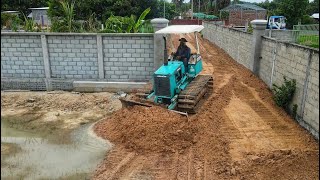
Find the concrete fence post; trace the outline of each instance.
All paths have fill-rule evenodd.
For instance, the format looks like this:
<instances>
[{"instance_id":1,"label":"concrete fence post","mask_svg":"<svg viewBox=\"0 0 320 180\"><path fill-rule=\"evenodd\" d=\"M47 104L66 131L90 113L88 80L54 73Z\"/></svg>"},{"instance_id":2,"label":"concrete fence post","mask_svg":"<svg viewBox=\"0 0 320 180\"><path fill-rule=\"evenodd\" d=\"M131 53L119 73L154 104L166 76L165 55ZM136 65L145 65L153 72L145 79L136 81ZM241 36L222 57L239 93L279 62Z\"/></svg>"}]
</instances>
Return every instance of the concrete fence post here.
<instances>
[{"instance_id":1,"label":"concrete fence post","mask_svg":"<svg viewBox=\"0 0 320 180\"><path fill-rule=\"evenodd\" d=\"M168 20L164 18L154 18L156 19L152 19L151 22L152 25L154 29L154 33L155 32L163 28L168 26L169 20Z\"/></svg>"},{"instance_id":2,"label":"concrete fence post","mask_svg":"<svg viewBox=\"0 0 320 180\"><path fill-rule=\"evenodd\" d=\"M48 48L47 39L46 35L41 35L41 42L43 55L44 65L45 77L46 89L49 90L47 91L52 90L52 89L50 81L51 75L51 71L49 59L49 55Z\"/></svg>"},{"instance_id":3,"label":"concrete fence post","mask_svg":"<svg viewBox=\"0 0 320 180\"><path fill-rule=\"evenodd\" d=\"M97 35L97 44L98 60L98 69L99 79L104 79L104 71L103 56L103 48L102 37L101 35Z\"/></svg>"},{"instance_id":4,"label":"concrete fence post","mask_svg":"<svg viewBox=\"0 0 320 180\"><path fill-rule=\"evenodd\" d=\"M259 74L259 68L261 56L261 51L262 37L265 33L266 26L267 24L267 20L253 20L251 22L253 29L253 33L252 48L251 65L251 69L254 74L257 75Z\"/></svg>"},{"instance_id":5,"label":"concrete fence post","mask_svg":"<svg viewBox=\"0 0 320 180\"><path fill-rule=\"evenodd\" d=\"M164 42L163 38L164 34L154 34L154 70L158 69L163 63L164 61ZM168 26L169 20L162 18L154 18L156 19L152 19L151 22L155 32L159 30Z\"/></svg>"},{"instance_id":6,"label":"concrete fence post","mask_svg":"<svg viewBox=\"0 0 320 180\"><path fill-rule=\"evenodd\" d=\"M308 62L306 72L306 74L303 87L303 96L301 100L301 108L300 106L301 117L305 117L304 116L305 103L308 91L308 85L310 77L310 72L312 60L313 52L312 53L309 49L308 56Z\"/></svg>"}]
</instances>

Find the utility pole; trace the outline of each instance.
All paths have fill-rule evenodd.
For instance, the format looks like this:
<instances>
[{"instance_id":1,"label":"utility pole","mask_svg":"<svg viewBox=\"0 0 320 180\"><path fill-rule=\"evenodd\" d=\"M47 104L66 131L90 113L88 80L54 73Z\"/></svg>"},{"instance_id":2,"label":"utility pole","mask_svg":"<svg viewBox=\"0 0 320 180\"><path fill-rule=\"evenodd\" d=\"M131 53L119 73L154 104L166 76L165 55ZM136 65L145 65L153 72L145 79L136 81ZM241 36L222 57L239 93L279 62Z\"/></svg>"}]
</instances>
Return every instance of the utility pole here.
<instances>
[{"instance_id":1,"label":"utility pole","mask_svg":"<svg viewBox=\"0 0 320 180\"><path fill-rule=\"evenodd\" d=\"M193 0L189 1L191 2L191 11L192 15L191 13L191 19L193 19Z\"/></svg>"},{"instance_id":2,"label":"utility pole","mask_svg":"<svg viewBox=\"0 0 320 180\"><path fill-rule=\"evenodd\" d=\"M165 0L164 1L164 19L165 17Z\"/></svg>"},{"instance_id":3,"label":"utility pole","mask_svg":"<svg viewBox=\"0 0 320 180\"><path fill-rule=\"evenodd\" d=\"M200 13L200 0L198 2L198 13ZM199 16L198 18L198 26L199 24Z\"/></svg>"}]
</instances>

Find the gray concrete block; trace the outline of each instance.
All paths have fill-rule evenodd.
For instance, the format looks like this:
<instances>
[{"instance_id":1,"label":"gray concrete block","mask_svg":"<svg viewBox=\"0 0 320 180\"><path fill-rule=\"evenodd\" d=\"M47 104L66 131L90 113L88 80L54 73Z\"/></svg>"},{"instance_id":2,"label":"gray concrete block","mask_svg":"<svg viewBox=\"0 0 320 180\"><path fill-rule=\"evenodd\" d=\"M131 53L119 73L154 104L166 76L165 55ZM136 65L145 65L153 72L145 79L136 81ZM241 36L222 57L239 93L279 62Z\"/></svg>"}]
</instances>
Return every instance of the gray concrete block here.
<instances>
[{"instance_id":1,"label":"gray concrete block","mask_svg":"<svg viewBox=\"0 0 320 180\"><path fill-rule=\"evenodd\" d=\"M141 47L141 45L139 44L133 44L132 47L134 49L140 49Z\"/></svg>"},{"instance_id":2,"label":"gray concrete block","mask_svg":"<svg viewBox=\"0 0 320 180\"><path fill-rule=\"evenodd\" d=\"M114 46L113 44L114 48L118 48L119 49L123 48L122 44L114 44Z\"/></svg>"},{"instance_id":3,"label":"gray concrete block","mask_svg":"<svg viewBox=\"0 0 320 180\"><path fill-rule=\"evenodd\" d=\"M115 71L105 71L105 74L110 75L116 74L115 73Z\"/></svg>"},{"instance_id":4,"label":"gray concrete block","mask_svg":"<svg viewBox=\"0 0 320 180\"><path fill-rule=\"evenodd\" d=\"M134 57L134 54L129 53L125 53L124 52L123 57L127 58Z\"/></svg>"},{"instance_id":5,"label":"gray concrete block","mask_svg":"<svg viewBox=\"0 0 320 180\"><path fill-rule=\"evenodd\" d=\"M132 64L131 62L123 62L122 65L125 66L129 67L133 65Z\"/></svg>"},{"instance_id":6,"label":"gray concrete block","mask_svg":"<svg viewBox=\"0 0 320 180\"><path fill-rule=\"evenodd\" d=\"M67 65L72 66L76 66L77 64L77 62L69 62L71 61L67 62ZM62 65L61 62L60 64ZM64 64L64 63L63 62L63 64Z\"/></svg>"},{"instance_id":7,"label":"gray concrete block","mask_svg":"<svg viewBox=\"0 0 320 180\"><path fill-rule=\"evenodd\" d=\"M114 63L112 62L104 62L104 65L107 67L111 66L110 67L114 66Z\"/></svg>"},{"instance_id":8,"label":"gray concrete block","mask_svg":"<svg viewBox=\"0 0 320 180\"><path fill-rule=\"evenodd\" d=\"M91 44L86 44L85 43L84 48L88 49L92 49L93 47L93 45Z\"/></svg>"},{"instance_id":9,"label":"gray concrete block","mask_svg":"<svg viewBox=\"0 0 320 180\"><path fill-rule=\"evenodd\" d=\"M118 71L119 69L119 67L111 67L109 68L113 71Z\"/></svg>"},{"instance_id":10,"label":"gray concrete block","mask_svg":"<svg viewBox=\"0 0 320 180\"><path fill-rule=\"evenodd\" d=\"M67 53L67 57L70 58L75 58L76 57L76 53Z\"/></svg>"},{"instance_id":11,"label":"gray concrete block","mask_svg":"<svg viewBox=\"0 0 320 180\"><path fill-rule=\"evenodd\" d=\"M81 70L84 70L87 71L92 69L88 66L81 66Z\"/></svg>"},{"instance_id":12,"label":"gray concrete block","mask_svg":"<svg viewBox=\"0 0 320 180\"><path fill-rule=\"evenodd\" d=\"M141 54L136 53L131 55L131 56L135 58L137 58L141 57Z\"/></svg>"},{"instance_id":13,"label":"gray concrete block","mask_svg":"<svg viewBox=\"0 0 320 180\"><path fill-rule=\"evenodd\" d=\"M144 67L137 67L137 71L145 71L147 69Z\"/></svg>"},{"instance_id":14,"label":"gray concrete block","mask_svg":"<svg viewBox=\"0 0 320 180\"><path fill-rule=\"evenodd\" d=\"M25 52L27 50L24 48L17 48L17 51L21 52ZM5 51L7 50L3 50L3 48L0 49L4 51ZM2 53L2 52L1 51L1 53ZM2 54L2 56L3 56L3 55Z\"/></svg>"}]
</instances>

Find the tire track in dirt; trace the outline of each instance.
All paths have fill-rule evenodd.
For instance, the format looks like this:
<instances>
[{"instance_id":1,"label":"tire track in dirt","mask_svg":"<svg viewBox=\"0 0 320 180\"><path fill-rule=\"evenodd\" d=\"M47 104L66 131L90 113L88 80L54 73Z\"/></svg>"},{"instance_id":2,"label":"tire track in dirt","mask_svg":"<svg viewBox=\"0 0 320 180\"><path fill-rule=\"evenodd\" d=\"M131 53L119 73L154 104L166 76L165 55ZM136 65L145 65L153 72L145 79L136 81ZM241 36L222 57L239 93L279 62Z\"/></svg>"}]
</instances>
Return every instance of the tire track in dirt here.
<instances>
[{"instance_id":1,"label":"tire track in dirt","mask_svg":"<svg viewBox=\"0 0 320 180\"><path fill-rule=\"evenodd\" d=\"M291 121L291 124L276 116L273 110L264 105L261 99L255 94L254 90L242 83L238 83L234 89L234 95L230 103L225 109L227 115L232 123L229 123L226 129L231 129L232 126L236 128L240 131L236 136L230 145L232 147L231 150L234 160L240 160L245 157L246 153L253 152L259 153L262 152L266 152L275 150L290 149L308 149L308 144L305 144L304 141L300 141L301 138L298 130Z\"/></svg>"},{"instance_id":2,"label":"tire track in dirt","mask_svg":"<svg viewBox=\"0 0 320 180\"><path fill-rule=\"evenodd\" d=\"M101 172L97 171L95 173L99 175L96 177L95 178L99 179L100 178L108 180L120 179L118 178L121 177L122 172L126 170L130 165L131 161L132 163L136 157L134 153L130 152L132 153L126 151L121 148L116 148L112 150L106 158L109 160L104 164L100 164L106 171ZM102 168L101 166L98 170Z\"/></svg>"}]
</instances>

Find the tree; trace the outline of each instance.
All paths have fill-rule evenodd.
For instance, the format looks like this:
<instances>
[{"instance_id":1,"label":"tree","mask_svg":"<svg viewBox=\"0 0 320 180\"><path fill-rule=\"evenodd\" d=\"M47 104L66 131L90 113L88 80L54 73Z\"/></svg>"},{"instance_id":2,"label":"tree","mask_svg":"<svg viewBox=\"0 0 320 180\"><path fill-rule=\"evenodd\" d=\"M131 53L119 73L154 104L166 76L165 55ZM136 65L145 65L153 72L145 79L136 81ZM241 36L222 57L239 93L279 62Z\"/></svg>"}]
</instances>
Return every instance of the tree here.
<instances>
[{"instance_id":1,"label":"tree","mask_svg":"<svg viewBox=\"0 0 320 180\"><path fill-rule=\"evenodd\" d=\"M298 24L299 21L300 23L303 17L306 13L306 8L304 8L308 6L308 0L281 0L279 4L278 9L280 14L278 15L284 15L287 19L287 26L288 28L292 28L293 26L294 25Z\"/></svg>"},{"instance_id":2,"label":"tree","mask_svg":"<svg viewBox=\"0 0 320 180\"><path fill-rule=\"evenodd\" d=\"M307 8L307 10L306 10L308 15L311 15L315 13L319 13L319 0L315 0L312 2L310 2Z\"/></svg>"},{"instance_id":3,"label":"tree","mask_svg":"<svg viewBox=\"0 0 320 180\"><path fill-rule=\"evenodd\" d=\"M316 12L319 12L319 0L315 0L309 4L308 0L276 0L270 1L266 0L265 2L256 4L268 10L267 16L275 15L282 15L286 17L287 18L286 23L287 21L287 28L292 28L292 27L300 22L303 24L309 24L313 22L311 18L307 17L309 16Z\"/></svg>"},{"instance_id":4,"label":"tree","mask_svg":"<svg viewBox=\"0 0 320 180\"><path fill-rule=\"evenodd\" d=\"M156 17L164 17L164 2L165 4L165 18L168 19L173 19L174 17L179 15L179 13L175 11L176 7L174 3L169 3L163 0L160 1L158 1L157 9L155 9L156 13Z\"/></svg>"}]
</instances>

